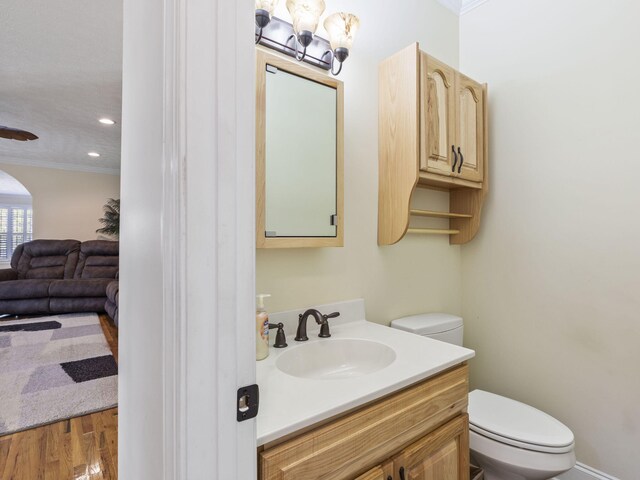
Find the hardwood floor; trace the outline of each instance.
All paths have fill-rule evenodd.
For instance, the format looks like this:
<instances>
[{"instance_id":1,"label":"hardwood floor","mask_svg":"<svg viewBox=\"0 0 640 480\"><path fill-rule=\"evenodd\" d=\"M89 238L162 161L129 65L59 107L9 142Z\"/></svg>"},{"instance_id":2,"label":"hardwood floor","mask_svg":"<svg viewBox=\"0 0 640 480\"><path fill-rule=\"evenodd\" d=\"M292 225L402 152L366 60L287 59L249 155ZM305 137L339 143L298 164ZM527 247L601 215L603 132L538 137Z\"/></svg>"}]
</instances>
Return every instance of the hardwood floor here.
<instances>
[{"instance_id":1,"label":"hardwood floor","mask_svg":"<svg viewBox=\"0 0 640 480\"><path fill-rule=\"evenodd\" d=\"M118 412L115 408L0 437L0 480L117 480L117 426ZM118 330L108 316L101 314L100 319L103 330L116 361L118 356Z\"/></svg>"}]
</instances>

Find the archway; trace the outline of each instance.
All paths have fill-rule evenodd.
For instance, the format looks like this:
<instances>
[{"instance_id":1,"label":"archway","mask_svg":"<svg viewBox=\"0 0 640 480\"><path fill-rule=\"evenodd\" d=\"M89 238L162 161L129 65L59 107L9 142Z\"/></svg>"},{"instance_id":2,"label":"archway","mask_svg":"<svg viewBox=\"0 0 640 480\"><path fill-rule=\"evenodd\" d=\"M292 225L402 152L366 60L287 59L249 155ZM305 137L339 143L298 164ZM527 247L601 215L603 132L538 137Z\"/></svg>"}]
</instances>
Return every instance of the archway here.
<instances>
[{"instance_id":1,"label":"archway","mask_svg":"<svg viewBox=\"0 0 640 480\"><path fill-rule=\"evenodd\" d=\"M18 245L33 239L33 220L32 197L30 193L25 186L12 176L0 169L0 263L5 263L10 262L13 252Z\"/></svg>"}]
</instances>

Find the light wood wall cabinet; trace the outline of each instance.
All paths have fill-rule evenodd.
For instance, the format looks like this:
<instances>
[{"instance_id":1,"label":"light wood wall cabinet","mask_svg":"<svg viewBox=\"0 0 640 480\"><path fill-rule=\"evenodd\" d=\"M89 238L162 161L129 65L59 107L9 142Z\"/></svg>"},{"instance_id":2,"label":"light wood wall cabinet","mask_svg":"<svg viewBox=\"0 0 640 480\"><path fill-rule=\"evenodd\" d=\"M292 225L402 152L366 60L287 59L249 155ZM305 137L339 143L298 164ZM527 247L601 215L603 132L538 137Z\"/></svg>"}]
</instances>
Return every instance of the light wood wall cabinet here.
<instances>
[{"instance_id":1,"label":"light wood wall cabinet","mask_svg":"<svg viewBox=\"0 0 640 480\"><path fill-rule=\"evenodd\" d=\"M425 381L381 399L294 438L272 446L268 444L259 454L259 480L265 480L394 480L408 479L469 480L468 419L466 413L468 393L468 369L465 363Z\"/></svg>"},{"instance_id":2,"label":"light wood wall cabinet","mask_svg":"<svg viewBox=\"0 0 640 480\"><path fill-rule=\"evenodd\" d=\"M483 200L488 190L487 86L477 82L421 51L417 42L381 63L379 74L379 211L378 244L383 245L395 244L408 233L448 234L452 244L468 243L478 231ZM450 190L450 209L446 212L411 208L411 199L417 187ZM449 229L422 229L409 227L411 216L449 218Z\"/></svg>"}]
</instances>

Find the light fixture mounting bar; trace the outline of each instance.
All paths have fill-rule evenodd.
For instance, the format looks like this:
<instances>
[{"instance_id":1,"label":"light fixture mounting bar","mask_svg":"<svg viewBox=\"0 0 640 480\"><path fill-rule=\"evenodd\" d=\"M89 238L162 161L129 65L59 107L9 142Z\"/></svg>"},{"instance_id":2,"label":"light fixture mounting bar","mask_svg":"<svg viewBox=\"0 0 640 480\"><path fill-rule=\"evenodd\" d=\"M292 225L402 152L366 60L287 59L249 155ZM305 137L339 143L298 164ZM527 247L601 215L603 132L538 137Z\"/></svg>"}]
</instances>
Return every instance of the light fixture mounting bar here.
<instances>
[{"instance_id":1,"label":"light fixture mounting bar","mask_svg":"<svg viewBox=\"0 0 640 480\"><path fill-rule=\"evenodd\" d=\"M292 35L295 35L292 24L289 23L276 17L271 17L271 21L262 31L262 37L258 43L268 48L270 48L295 58L296 54L296 43L294 39L287 42ZM326 54L331 48L329 41L321 37L314 35L312 42L308 46L306 50L306 54L303 61L325 70L331 70L331 56ZM256 36L260 32L256 27Z\"/></svg>"}]
</instances>

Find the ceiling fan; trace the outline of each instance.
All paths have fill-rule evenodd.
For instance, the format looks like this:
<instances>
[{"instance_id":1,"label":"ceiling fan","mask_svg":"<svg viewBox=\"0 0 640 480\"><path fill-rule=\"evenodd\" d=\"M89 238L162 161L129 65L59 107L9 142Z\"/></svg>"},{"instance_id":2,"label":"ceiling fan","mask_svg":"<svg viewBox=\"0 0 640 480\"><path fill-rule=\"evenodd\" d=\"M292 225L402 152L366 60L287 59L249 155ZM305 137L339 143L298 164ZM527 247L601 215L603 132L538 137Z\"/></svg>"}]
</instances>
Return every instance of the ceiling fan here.
<instances>
[{"instance_id":1,"label":"ceiling fan","mask_svg":"<svg viewBox=\"0 0 640 480\"><path fill-rule=\"evenodd\" d=\"M0 138L11 139L21 141L35 140L39 137L32 133L27 131L0 125Z\"/></svg>"}]
</instances>

